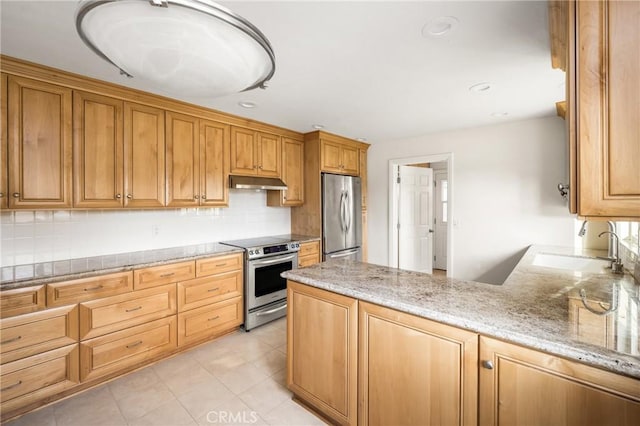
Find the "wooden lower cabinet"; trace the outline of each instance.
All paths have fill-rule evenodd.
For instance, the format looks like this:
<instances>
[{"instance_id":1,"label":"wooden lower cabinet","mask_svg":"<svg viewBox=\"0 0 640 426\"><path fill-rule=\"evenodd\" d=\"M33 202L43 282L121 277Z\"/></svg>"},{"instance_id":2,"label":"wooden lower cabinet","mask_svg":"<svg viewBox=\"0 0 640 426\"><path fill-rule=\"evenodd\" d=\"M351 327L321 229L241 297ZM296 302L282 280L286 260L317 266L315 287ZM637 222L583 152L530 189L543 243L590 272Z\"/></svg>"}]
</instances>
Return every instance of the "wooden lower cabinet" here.
<instances>
[{"instance_id":1,"label":"wooden lower cabinet","mask_svg":"<svg viewBox=\"0 0 640 426\"><path fill-rule=\"evenodd\" d=\"M180 313L188 310L218 302L223 300L241 296L243 292L243 275L242 270L238 270L190 280L178 283L178 309Z\"/></svg>"},{"instance_id":2,"label":"wooden lower cabinet","mask_svg":"<svg viewBox=\"0 0 640 426\"><path fill-rule=\"evenodd\" d=\"M481 361L479 394L480 406L479 413L480 425L565 425L570 426L595 425L628 426L640 424L640 381L608 372L554 356L493 339L480 337L480 357Z\"/></svg>"},{"instance_id":3,"label":"wooden lower cabinet","mask_svg":"<svg viewBox=\"0 0 640 426\"><path fill-rule=\"evenodd\" d=\"M358 352L357 331L358 300L319 289L288 281L287 356L287 385L296 397L336 423L356 425L357 421L357 356Z\"/></svg>"},{"instance_id":4,"label":"wooden lower cabinet","mask_svg":"<svg viewBox=\"0 0 640 426\"><path fill-rule=\"evenodd\" d=\"M79 305L80 315L80 338L84 340L144 323L176 313L176 283L139 291L131 293L85 302Z\"/></svg>"},{"instance_id":5,"label":"wooden lower cabinet","mask_svg":"<svg viewBox=\"0 0 640 426\"><path fill-rule=\"evenodd\" d=\"M33 312L41 310L45 308L45 285L39 285L9 290L3 290L0 294L0 318L4 318Z\"/></svg>"},{"instance_id":6,"label":"wooden lower cabinet","mask_svg":"<svg viewBox=\"0 0 640 426\"><path fill-rule=\"evenodd\" d=\"M320 263L320 241L309 241L311 242L300 243L300 249L298 255L298 267L304 267Z\"/></svg>"},{"instance_id":7,"label":"wooden lower cabinet","mask_svg":"<svg viewBox=\"0 0 640 426\"><path fill-rule=\"evenodd\" d=\"M359 396L360 402L359 425L477 425L478 335L474 333L361 301L359 305Z\"/></svg>"},{"instance_id":8,"label":"wooden lower cabinet","mask_svg":"<svg viewBox=\"0 0 640 426\"><path fill-rule=\"evenodd\" d=\"M241 296L231 299L208 305L178 314L178 345L182 346L205 340L215 336L223 334L242 324L244 320L243 315L243 300Z\"/></svg>"},{"instance_id":9,"label":"wooden lower cabinet","mask_svg":"<svg viewBox=\"0 0 640 426\"><path fill-rule=\"evenodd\" d=\"M132 272L120 272L111 274L62 282L47 284L47 306L52 307L65 305L131 292L133 289L133 276Z\"/></svg>"},{"instance_id":10,"label":"wooden lower cabinet","mask_svg":"<svg viewBox=\"0 0 640 426\"><path fill-rule=\"evenodd\" d=\"M0 363L3 364L78 342L78 309L76 305L61 307L0 320Z\"/></svg>"},{"instance_id":11,"label":"wooden lower cabinet","mask_svg":"<svg viewBox=\"0 0 640 426\"><path fill-rule=\"evenodd\" d=\"M139 290L190 279L195 278L195 261L187 261L185 262L175 263L134 270L134 289Z\"/></svg>"},{"instance_id":12,"label":"wooden lower cabinet","mask_svg":"<svg viewBox=\"0 0 640 426\"><path fill-rule=\"evenodd\" d=\"M79 383L78 368L78 343L25 358L2 365L0 396L1 402L0 408L4 422L6 414L19 408L39 401L73 387Z\"/></svg>"},{"instance_id":13,"label":"wooden lower cabinet","mask_svg":"<svg viewBox=\"0 0 640 426\"><path fill-rule=\"evenodd\" d=\"M94 379L138 366L153 358L160 358L163 354L175 350L177 346L176 316L168 317L85 341L80 342L80 377L82 381Z\"/></svg>"}]
</instances>

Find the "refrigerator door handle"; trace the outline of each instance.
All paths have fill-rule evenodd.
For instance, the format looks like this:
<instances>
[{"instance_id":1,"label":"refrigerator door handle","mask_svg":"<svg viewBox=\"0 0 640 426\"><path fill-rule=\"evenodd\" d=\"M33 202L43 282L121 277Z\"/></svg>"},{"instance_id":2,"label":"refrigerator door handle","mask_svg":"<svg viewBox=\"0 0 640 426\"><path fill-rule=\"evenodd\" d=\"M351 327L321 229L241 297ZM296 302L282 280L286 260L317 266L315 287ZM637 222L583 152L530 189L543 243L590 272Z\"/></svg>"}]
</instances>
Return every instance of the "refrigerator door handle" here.
<instances>
[{"instance_id":1,"label":"refrigerator door handle","mask_svg":"<svg viewBox=\"0 0 640 426\"><path fill-rule=\"evenodd\" d=\"M349 192L345 192L345 218L346 216L345 225L345 231L347 231L351 228L351 224L352 220L351 215L352 207L349 202Z\"/></svg>"},{"instance_id":2,"label":"refrigerator door handle","mask_svg":"<svg viewBox=\"0 0 640 426\"><path fill-rule=\"evenodd\" d=\"M340 201L340 219L341 223L340 223L342 232L346 232L347 231L346 220L346 193L342 191Z\"/></svg>"}]
</instances>

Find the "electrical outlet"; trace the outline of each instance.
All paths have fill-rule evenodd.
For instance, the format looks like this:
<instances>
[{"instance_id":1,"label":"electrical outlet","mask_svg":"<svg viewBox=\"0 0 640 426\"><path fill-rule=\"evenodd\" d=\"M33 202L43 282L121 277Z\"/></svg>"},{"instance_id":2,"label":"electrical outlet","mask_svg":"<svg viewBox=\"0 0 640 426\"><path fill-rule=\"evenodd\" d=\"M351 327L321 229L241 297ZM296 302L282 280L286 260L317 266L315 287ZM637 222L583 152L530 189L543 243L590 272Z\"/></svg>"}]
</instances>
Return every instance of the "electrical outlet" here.
<instances>
[{"instance_id":1,"label":"electrical outlet","mask_svg":"<svg viewBox=\"0 0 640 426\"><path fill-rule=\"evenodd\" d=\"M159 235L160 229L159 225L152 225L151 229L152 237L156 237Z\"/></svg>"}]
</instances>

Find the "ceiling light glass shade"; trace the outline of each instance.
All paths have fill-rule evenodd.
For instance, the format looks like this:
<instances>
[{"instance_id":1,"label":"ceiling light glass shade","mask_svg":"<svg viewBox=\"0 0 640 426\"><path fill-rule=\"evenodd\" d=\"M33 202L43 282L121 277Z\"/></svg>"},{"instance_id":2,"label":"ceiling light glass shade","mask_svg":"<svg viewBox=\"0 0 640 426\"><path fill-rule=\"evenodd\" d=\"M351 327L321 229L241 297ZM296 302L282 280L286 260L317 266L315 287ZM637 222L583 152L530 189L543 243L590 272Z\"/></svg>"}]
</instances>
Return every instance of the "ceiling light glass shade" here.
<instances>
[{"instance_id":1,"label":"ceiling light glass shade","mask_svg":"<svg viewBox=\"0 0 640 426\"><path fill-rule=\"evenodd\" d=\"M159 89L167 93L191 97L207 97L220 96L266 86L266 82L273 76L275 69L275 58L271 45L265 36L249 22L225 8L207 0L92 0L80 2L76 15L76 28L81 38L93 51L131 77L149 82Z\"/></svg>"}]
</instances>

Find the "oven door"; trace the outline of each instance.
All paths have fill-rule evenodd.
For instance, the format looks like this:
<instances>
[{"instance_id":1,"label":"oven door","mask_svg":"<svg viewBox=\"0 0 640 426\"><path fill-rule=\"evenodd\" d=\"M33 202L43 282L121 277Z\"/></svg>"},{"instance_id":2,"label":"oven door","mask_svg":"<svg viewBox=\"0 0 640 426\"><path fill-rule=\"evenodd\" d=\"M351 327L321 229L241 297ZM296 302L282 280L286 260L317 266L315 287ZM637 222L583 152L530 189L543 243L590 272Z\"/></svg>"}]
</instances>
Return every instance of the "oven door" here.
<instances>
[{"instance_id":1,"label":"oven door","mask_svg":"<svg viewBox=\"0 0 640 426\"><path fill-rule=\"evenodd\" d=\"M247 287L245 296L248 310L286 298L286 280L280 276L282 272L297 268L298 264L298 252L258 259L250 260L247 263Z\"/></svg>"}]
</instances>

